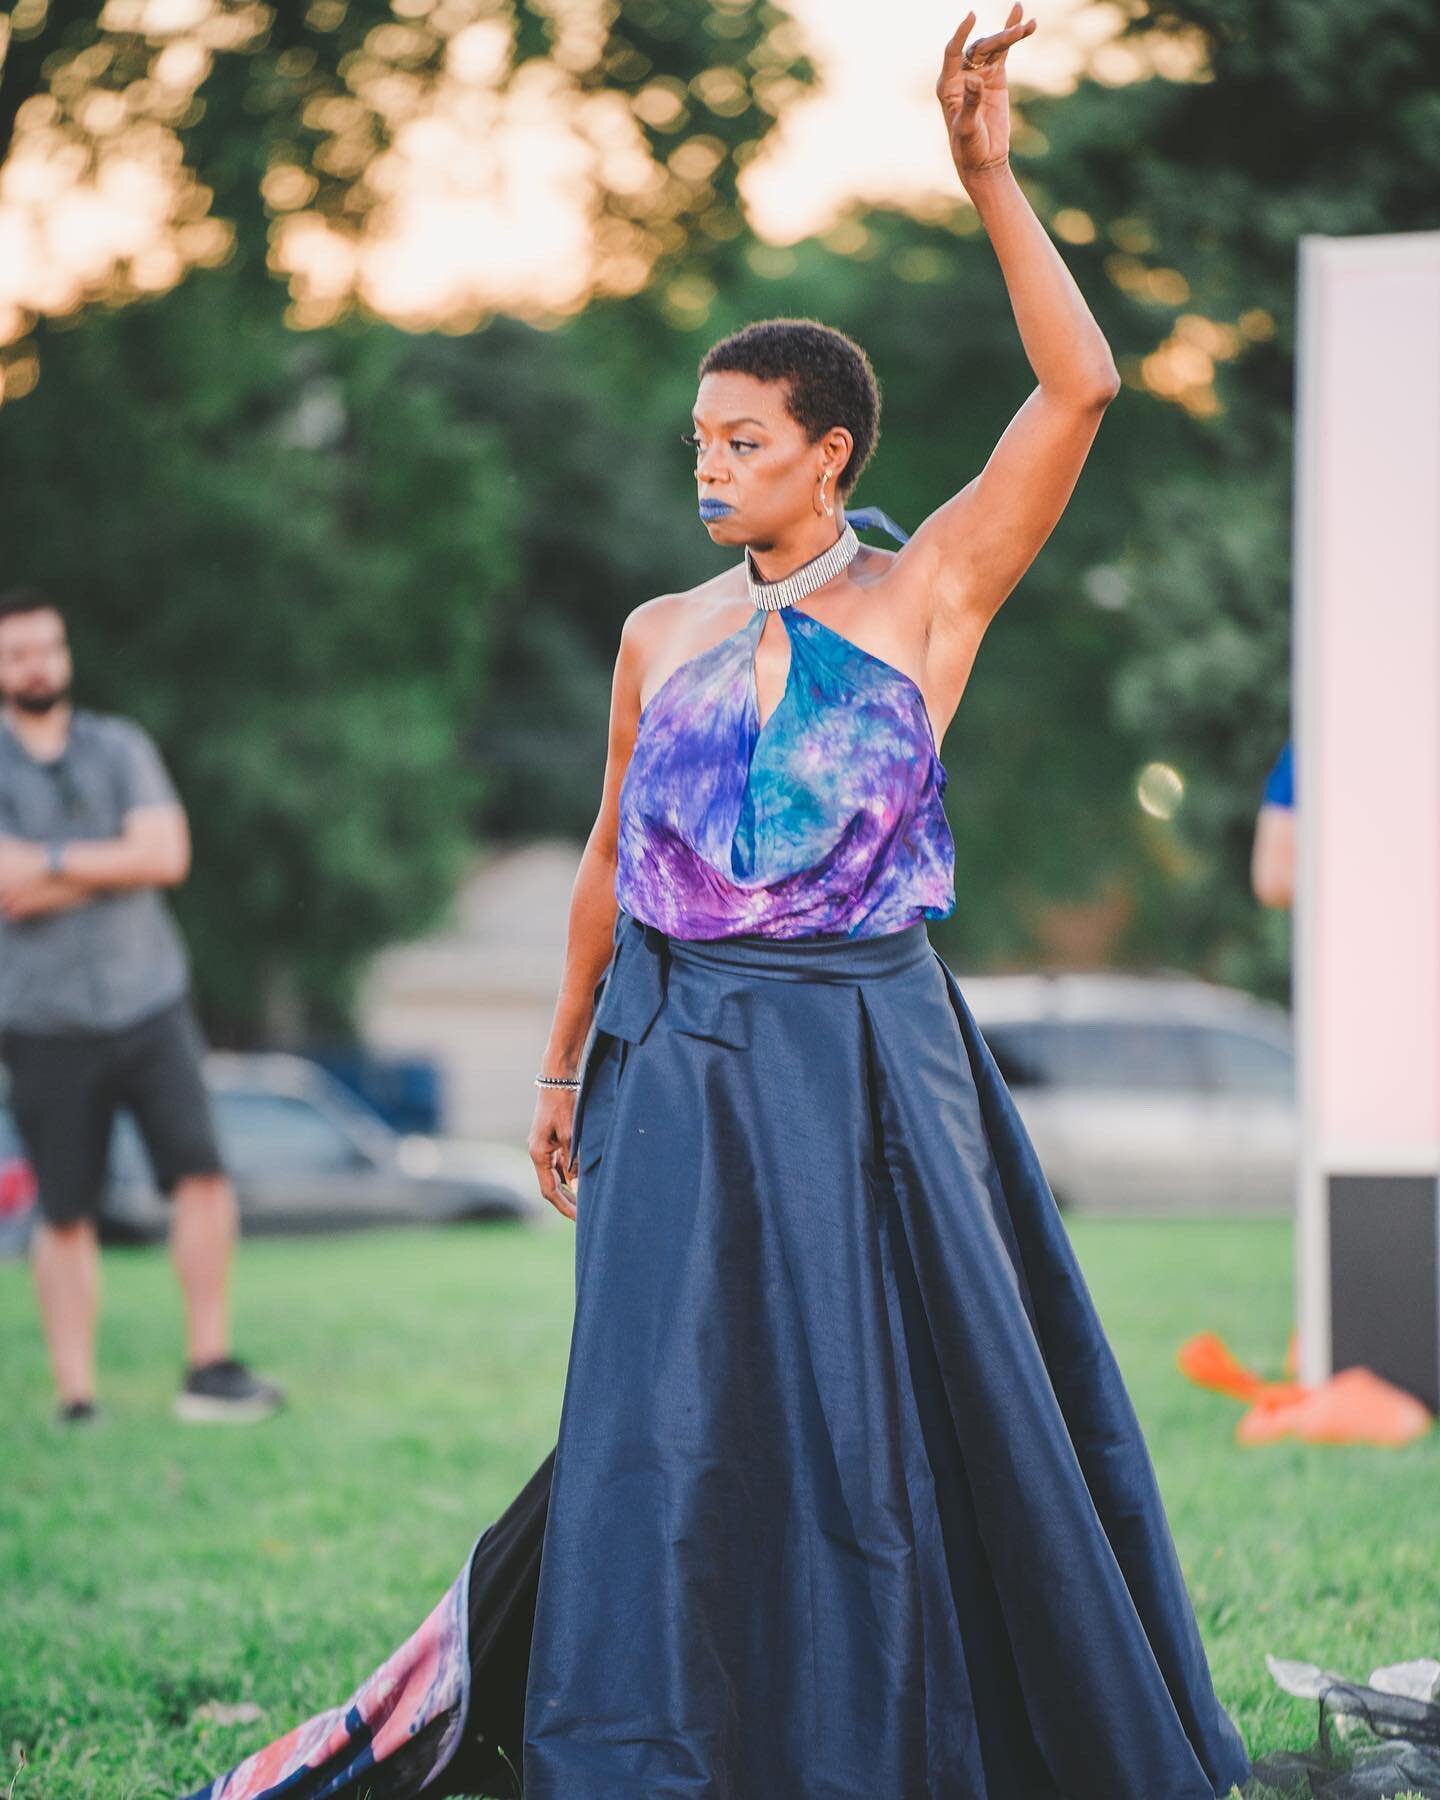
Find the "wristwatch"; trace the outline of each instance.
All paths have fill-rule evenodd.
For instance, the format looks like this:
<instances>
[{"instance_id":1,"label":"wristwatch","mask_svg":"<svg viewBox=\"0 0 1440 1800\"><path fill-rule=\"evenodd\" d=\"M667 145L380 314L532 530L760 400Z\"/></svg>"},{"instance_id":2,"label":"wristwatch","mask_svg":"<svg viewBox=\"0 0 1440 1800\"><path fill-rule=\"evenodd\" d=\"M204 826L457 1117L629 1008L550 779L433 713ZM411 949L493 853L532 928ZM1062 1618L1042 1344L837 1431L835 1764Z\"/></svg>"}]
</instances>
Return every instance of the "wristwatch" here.
<instances>
[{"instance_id":1,"label":"wristwatch","mask_svg":"<svg viewBox=\"0 0 1440 1800\"><path fill-rule=\"evenodd\" d=\"M61 877L64 872L64 859L66 846L63 841L56 840L47 843L45 850L45 866L47 874L53 877Z\"/></svg>"}]
</instances>

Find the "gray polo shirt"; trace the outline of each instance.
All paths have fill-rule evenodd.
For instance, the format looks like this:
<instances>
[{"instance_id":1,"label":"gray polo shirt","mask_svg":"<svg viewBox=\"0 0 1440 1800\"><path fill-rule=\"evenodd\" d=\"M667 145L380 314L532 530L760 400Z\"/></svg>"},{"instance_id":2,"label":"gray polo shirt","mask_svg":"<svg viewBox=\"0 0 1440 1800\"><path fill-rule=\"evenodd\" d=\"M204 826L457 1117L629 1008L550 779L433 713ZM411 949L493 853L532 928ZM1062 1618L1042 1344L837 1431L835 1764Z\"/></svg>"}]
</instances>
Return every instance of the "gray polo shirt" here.
<instances>
[{"instance_id":1,"label":"gray polo shirt","mask_svg":"<svg viewBox=\"0 0 1440 1800\"><path fill-rule=\"evenodd\" d=\"M0 1025L20 1031L105 1034L133 1024L179 999L188 990L188 958L168 907L157 888L142 888L100 894L80 906L23 920L0 919ZM153 740L132 721L76 709L63 756L46 763L32 757L0 716L0 835L40 842L116 839L130 811L151 805L180 803Z\"/></svg>"}]
</instances>

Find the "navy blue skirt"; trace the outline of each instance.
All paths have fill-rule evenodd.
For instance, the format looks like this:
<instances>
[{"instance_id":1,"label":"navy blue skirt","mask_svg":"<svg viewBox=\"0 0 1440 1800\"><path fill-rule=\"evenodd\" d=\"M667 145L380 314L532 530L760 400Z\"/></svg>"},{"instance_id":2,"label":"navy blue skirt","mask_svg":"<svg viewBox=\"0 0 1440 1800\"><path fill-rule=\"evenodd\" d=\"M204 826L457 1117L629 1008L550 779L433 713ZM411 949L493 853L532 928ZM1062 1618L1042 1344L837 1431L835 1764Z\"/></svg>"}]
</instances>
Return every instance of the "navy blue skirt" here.
<instances>
[{"instance_id":1,"label":"navy blue skirt","mask_svg":"<svg viewBox=\"0 0 1440 1800\"><path fill-rule=\"evenodd\" d=\"M955 981L918 927L876 940L675 941L620 913L578 1097L577 1309L558 1445L477 1544L428 1619L340 1705L299 1725L202 1789L196 1800L393 1800L483 1794L553 1800L1213 1800L1249 1774L1243 1745L1217 1700L1139 1427L1030 1142Z\"/></svg>"},{"instance_id":2,"label":"navy blue skirt","mask_svg":"<svg viewBox=\"0 0 1440 1800\"><path fill-rule=\"evenodd\" d=\"M578 1097L577 1309L540 1561L524 1703L524 1800L1212 1800L1248 1778L1246 1751L1216 1696L1140 1428L1033 1148L956 982L918 925L878 940L672 940L621 911Z\"/></svg>"}]
</instances>

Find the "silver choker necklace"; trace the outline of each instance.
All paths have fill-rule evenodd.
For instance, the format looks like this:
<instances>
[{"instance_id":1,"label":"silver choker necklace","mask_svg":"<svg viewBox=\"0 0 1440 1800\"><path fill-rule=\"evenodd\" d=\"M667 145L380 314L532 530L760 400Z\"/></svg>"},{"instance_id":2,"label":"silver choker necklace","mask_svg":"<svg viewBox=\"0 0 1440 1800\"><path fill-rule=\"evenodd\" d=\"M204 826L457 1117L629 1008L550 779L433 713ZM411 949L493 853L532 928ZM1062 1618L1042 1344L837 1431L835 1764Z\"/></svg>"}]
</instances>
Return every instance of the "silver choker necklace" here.
<instances>
[{"instance_id":1,"label":"silver choker necklace","mask_svg":"<svg viewBox=\"0 0 1440 1800\"><path fill-rule=\"evenodd\" d=\"M862 547L853 527L847 522L840 536L832 546L782 579L767 582L757 574L748 545L745 552L745 573L750 600L757 610L778 611L795 603L836 576L852 562Z\"/></svg>"}]
</instances>

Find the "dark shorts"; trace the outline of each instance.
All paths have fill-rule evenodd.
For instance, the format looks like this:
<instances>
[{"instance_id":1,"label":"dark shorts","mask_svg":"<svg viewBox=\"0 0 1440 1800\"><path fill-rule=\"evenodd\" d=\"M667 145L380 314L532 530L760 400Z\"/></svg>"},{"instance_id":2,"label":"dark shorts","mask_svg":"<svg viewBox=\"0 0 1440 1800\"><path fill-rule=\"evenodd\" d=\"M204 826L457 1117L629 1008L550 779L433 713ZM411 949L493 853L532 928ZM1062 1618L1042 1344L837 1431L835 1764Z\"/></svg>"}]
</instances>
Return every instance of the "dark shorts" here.
<instances>
[{"instance_id":1,"label":"dark shorts","mask_svg":"<svg viewBox=\"0 0 1440 1800\"><path fill-rule=\"evenodd\" d=\"M184 1177L223 1172L203 1071L204 1043L188 996L131 1026L106 1034L46 1034L6 1030L0 1038L0 1051L10 1072L10 1108L37 1180L41 1213L49 1223L61 1226L98 1218L104 1194L112 1131L117 1111L129 1111L138 1127L157 1185L168 1194Z\"/></svg>"}]
</instances>

